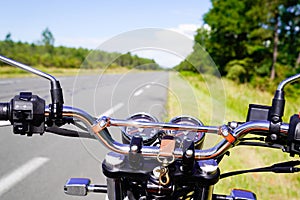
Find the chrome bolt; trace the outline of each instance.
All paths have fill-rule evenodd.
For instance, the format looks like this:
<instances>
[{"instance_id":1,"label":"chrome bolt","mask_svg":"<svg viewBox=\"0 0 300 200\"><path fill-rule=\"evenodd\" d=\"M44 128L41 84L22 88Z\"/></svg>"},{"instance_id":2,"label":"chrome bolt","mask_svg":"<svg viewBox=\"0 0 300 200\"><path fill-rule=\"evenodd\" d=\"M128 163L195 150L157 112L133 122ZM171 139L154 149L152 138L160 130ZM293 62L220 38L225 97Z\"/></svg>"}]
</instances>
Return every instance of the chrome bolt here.
<instances>
[{"instance_id":1,"label":"chrome bolt","mask_svg":"<svg viewBox=\"0 0 300 200\"><path fill-rule=\"evenodd\" d=\"M276 138L278 138L276 134L271 134L270 136L271 140L273 140L274 141L278 139Z\"/></svg>"},{"instance_id":2,"label":"chrome bolt","mask_svg":"<svg viewBox=\"0 0 300 200\"><path fill-rule=\"evenodd\" d=\"M193 150L189 149L186 151L186 155L190 157L191 156L193 155Z\"/></svg>"},{"instance_id":3,"label":"chrome bolt","mask_svg":"<svg viewBox=\"0 0 300 200\"><path fill-rule=\"evenodd\" d=\"M225 136L225 137L229 135L228 129L226 125L224 125L220 127L220 131L223 136Z\"/></svg>"},{"instance_id":4,"label":"chrome bolt","mask_svg":"<svg viewBox=\"0 0 300 200\"><path fill-rule=\"evenodd\" d=\"M229 126L233 129L237 128L238 127L238 123L236 121L232 121L232 123L231 121Z\"/></svg>"},{"instance_id":5,"label":"chrome bolt","mask_svg":"<svg viewBox=\"0 0 300 200\"><path fill-rule=\"evenodd\" d=\"M138 148L138 146L137 145L133 145L132 147L131 145L131 151L133 152L137 152Z\"/></svg>"}]
</instances>

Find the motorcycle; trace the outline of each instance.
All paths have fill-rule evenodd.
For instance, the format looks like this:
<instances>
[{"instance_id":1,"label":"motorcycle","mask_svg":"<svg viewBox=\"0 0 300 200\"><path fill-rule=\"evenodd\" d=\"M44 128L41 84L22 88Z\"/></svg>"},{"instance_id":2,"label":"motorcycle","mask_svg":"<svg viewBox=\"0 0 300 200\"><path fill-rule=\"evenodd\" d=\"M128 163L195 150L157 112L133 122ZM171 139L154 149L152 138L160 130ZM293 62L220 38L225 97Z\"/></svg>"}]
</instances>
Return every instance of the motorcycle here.
<instances>
[{"instance_id":1,"label":"motorcycle","mask_svg":"<svg viewBox=\"0 0 300 200\"><path fill-rule=\"evenodd\" d=\"M46 106L45 100L29 92L22 92L14 97L8 102L0 103L0 120L9 121L15 134L31 136L35 134L51 133L68 137L78 137L95 139L110 150L102 163L102 170L107 179L107 185L92 184L89 178L72 178L67 181L64 187L64 192L69 195L84 196L90 193L106 193L109 200L136 199L190 199L207 200L214 199L219 200L223 199L232 200L253 200L257 198L254 192L234 188L229 195L214 194L214 187L220 179L240 174L258 172L291 173L300 171L296 166L300 164L297 160L279 163L266 167L247 170L235 171L222 174L218 166L230 149L242 145L280 149L291 156L300 155L300 118L299 114L292 115L288 124L282 121L285 104L284 89L286 85L300 79L300 73L282 81L278 86L270 106L253 104L249 105L247 117L245 122L237 122L233 121L221 126L206 126L199 120L190 116L179 116L174 118L168 123L160 122L154 117L147 113L137 113L125 119L117 119L105 116L97 118L80 109L64 105L63 91L58 80L53 76L0 55L0 60L5 63L22 69L49 80L51 87L50 91L51 99L51 104ZM223 138L219 143L208 149L202 149L206 134L214 134ZM122 131L122 143L115 141L109 131L109 127L120 127ZM80 131L69 128L63 128L67 123L76 126ZM260 137L247 139L246 135L255 135Z\"/></svg>"}]
</instances>

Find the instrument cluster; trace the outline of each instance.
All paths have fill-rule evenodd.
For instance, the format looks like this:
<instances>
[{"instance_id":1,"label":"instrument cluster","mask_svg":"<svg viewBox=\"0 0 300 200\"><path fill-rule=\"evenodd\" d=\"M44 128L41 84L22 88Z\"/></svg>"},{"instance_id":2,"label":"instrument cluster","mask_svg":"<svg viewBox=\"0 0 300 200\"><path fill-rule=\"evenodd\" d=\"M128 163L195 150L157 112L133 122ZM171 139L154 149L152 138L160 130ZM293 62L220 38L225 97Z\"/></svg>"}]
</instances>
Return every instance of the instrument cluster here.
<instances>
[{"instance_id":1,"label":"instrument cluster","mask_svg":"<svg viewBox=\"0 0 300 200\"><path fill-rule=\"evenodd\" d=\"M122 139L124 143L128 144L134 135L138 135L142 137L145 145L152 145L158 139L163 135L170 135L174 137L178 145L182 144L184 140L189 140L194 141L195 147L199 149L202 147L205 136L204 132L195 131L181 130L172 130L162 131L157 129L151 128L124 127L122 129ZM191 116L183 115L172 118L168 123L173 124L187 125L204 126L202 122L198 119ZM127 120L130 120L144 122L159 122L156 118L151 115L147 113L137 113L130 116Z\"/></svg>"}]
</instances>

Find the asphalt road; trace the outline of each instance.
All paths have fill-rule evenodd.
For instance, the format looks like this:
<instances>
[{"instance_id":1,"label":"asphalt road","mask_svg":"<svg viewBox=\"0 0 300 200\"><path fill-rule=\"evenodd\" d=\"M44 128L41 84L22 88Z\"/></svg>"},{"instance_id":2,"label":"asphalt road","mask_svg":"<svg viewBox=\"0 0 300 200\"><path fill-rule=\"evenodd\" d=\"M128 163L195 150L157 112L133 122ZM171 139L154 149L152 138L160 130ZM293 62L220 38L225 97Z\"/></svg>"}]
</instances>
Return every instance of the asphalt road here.
<instances>
[{"instance_id":1,"label":"asphalt road","mask_svg":"<svg viewBox=\"0 0 300 200\"><path fill-rule=\"evenodd\" d=\"M86 139L68 138L45 133L43 136L35 135L32 137L13 135L11 127L0 127L0 200L7 200L26 199L30 200L51 199L104 199L105 195L91 194L86 197L74 197L65 195L63 191L63 186L69 177L86 177L91 178L93 183L98 184L105 184L105 178L101 172L101 163L108 151L96 140ZM80 108L93 115L98 116L103 114L111 116L115 118L125 118L134 113L142 111L150 113L160 119L166 114L165 107L168 83L168 73L164 72L151 72L147 73L133 73L110 75L78 76L79 77L63 77L59 78L64 91L65 105L69 105ZM6 102L21 91L31 91L43 98L49 103L49 82L40 78L23 78L21 79L0 79L0 102ZM111 129L114 138L120 141L120 130L116 129Z\"/></svg>"}]
</instances>

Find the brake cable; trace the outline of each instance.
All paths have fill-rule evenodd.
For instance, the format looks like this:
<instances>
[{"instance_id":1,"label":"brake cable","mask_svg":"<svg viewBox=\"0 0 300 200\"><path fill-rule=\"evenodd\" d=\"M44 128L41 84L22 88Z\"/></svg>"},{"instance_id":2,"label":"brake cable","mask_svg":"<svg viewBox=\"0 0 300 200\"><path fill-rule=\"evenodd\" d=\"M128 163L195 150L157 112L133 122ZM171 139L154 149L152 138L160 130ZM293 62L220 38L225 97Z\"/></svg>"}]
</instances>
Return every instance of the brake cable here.
<instances>
[{"instance_id":1,"label":"brake cable","mask_svg":"<svg viewBox=\"0 0 300 200\"><path fill-rule=\"evenodd\" d=\"M251 169L247 170L242 170L230 172L225 173L220 175L220 179L226 178L232 176L242 174L256 172L264 172L283 173L292 173L299 172L300 170L300 168L295 166L300 164L300 160L296 160L298 161L290 161L279 163L277 163L267 167Z\"/></svg>"},{"instance_id":2,"label":"brake cable","mask_svg":"<svg viewBox=\"0 0 300 200\"><path fill-rule=\"evenodd\" d=\"M92 139L96 139L95 136L91 135L87 132L82 132L74 130L67 129L58 127L56 126L51 126L53 127L48 127L46 128L46 132L48 132L59 135L63 136L72 137L88 138Z\"/></svg>"}]
</instances>

